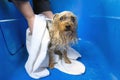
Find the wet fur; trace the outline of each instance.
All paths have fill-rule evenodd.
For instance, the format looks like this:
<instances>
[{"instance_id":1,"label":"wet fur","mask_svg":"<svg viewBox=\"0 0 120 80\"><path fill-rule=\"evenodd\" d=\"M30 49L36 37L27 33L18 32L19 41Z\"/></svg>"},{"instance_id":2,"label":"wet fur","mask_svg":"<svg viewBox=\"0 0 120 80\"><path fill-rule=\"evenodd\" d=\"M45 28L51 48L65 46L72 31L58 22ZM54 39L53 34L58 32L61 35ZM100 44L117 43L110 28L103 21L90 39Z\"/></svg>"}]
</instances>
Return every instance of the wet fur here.
<instances>
[{"instance_id":1,"label":"wet fur","mask_svg":"<svg viewBox=\"0 0 120 80\"><path fill-rule=\"evenodd\" d=\"M51 23L50 21L48 24L49 28L50 39L50 43L48 48L49 58L49 68L54 68L54 63L55 65L54 58L54 53L58 54L60 59L64 58L65 63L66 63L70 64L71 62L67 56L67 51L68 47L71 43L75 43L75 42L77 39L76 33L77 25L77 21L75 15L71 12L67 11L63 11L65 12L62 12L58 14L56 14ZM69 27L70 25L70 30L67 31L66 28L67 25ZM73 18L75 19L73 22Z\"/></svg>"}]
</instances>

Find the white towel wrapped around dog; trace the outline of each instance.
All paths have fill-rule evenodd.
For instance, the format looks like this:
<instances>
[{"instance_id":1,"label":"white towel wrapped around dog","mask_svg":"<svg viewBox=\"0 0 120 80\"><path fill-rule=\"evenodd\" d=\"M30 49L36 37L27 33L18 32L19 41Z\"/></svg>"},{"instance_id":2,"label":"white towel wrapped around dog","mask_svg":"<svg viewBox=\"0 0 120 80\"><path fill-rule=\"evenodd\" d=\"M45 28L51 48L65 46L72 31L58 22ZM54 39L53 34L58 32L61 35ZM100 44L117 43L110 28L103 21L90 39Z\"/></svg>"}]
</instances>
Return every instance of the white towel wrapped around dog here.
<instances>
[{"instance_id":1,"label":"white towel wrapped around dog","mask_svg":"<svg viewBox=\"0 0 120 80\"><path fill-rule=\"evenodd\" d=\"M38 15L36 15L35 18L33 27L33 31L31 35L29 28L27 29L26 34L26 45L28 53L28 59L25 65L25 68L27 72L31 77L36 79L44 77L49 75L50 74L48 70L47 69L49 63L49 59L47 51L49 42L50 40L49 33L46 27L46 19L44 15L40 14ZM65 73L66 73L74 75L79 75L85 72L85 66L80 62L76 60L79 56L80 57L82 56L76 51L72 48L69 47L68 52L67 50L68 55L67 53L69 59L70 59L72 63L71 64L67 64L63 61L65 60L60 60L58 57L58 55L55 55L55 63L56 61L55 68L56 68L61 71Z\"/></svg>"}]
</instances>

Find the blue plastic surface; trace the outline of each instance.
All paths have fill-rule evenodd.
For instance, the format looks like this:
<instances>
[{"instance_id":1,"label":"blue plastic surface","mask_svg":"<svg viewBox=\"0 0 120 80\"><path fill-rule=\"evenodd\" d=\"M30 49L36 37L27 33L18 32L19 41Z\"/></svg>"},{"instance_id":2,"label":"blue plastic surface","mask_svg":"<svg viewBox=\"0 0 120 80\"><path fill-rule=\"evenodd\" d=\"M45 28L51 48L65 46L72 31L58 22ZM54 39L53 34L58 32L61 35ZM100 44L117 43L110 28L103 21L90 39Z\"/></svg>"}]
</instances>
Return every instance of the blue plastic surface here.
<instances>
[{"instance_id":1,"label":"blue plastic surface","mask_svg":"<svg viewBox=\"0 0 120 80\"><path fill-rule=\"evenodd\" d=\"M41 80L120 80L120 8L119 10L120 5L120 1L118 0L50 0L51 4L52 11L55 13L58 13L62 11L67 10L71 11L76 14L78 21L78 35L82 40L77 44L72 47L77 50L82 56L83 57L77 60L81 61L86 67L86 71L84 74L76 76L63 73L56 69L49 70L51 74L48 76L44 78L40 79ZM27 24L24 18L12 3L8 3L7 0L3 0L1 1L0 2L0 80L35 80L31 78L30 78L26 72L24 66L28 56L25 45L25 33L27 26Z\"/></svg>"}]
</instances>

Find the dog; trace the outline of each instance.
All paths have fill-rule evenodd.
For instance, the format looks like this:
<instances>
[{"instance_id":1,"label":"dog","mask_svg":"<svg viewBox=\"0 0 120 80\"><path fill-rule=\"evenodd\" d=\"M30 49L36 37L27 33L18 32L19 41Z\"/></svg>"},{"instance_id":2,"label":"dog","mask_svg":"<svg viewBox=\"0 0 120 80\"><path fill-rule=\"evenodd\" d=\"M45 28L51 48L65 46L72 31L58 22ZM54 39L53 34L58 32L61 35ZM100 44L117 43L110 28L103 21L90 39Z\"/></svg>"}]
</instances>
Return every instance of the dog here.
<instances>
[{"instance_id":1,"label":"dog","mask_svg":"<svg viewBox=\"0 0 120 80\"><path fill-rule=\"evenodd\" d=\"M50 69L54 68L54 63L55 65L54 58L54 53L59 55L60 60L61 59L63 58L65 62L65 63L70 64L71 64L71 62L69 58L67 56L67 50L70 45L71 44L72 44L76 43L77 39L77 31L76 33L77 27L77 21L76 17L72 12L68 11L63 11L63 12L55 14L55 17L54 15L53 20L48 23L49 28L48 26L48 28L50 36L50 43L48 47L49 59L49 68L52 68Z\"/></svg>"}]
</instances>

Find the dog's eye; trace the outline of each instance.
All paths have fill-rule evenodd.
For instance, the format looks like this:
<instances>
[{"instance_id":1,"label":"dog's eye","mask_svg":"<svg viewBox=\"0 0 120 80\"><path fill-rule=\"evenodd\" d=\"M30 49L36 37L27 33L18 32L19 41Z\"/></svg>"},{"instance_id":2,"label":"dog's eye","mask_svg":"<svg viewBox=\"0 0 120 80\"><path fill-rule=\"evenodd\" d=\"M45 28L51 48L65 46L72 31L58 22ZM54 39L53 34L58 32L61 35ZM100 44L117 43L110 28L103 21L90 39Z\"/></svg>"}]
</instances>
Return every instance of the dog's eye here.
<instances>
[{"instance_id":1,"label":"dog's eye","mask_svg":"<svg viewBox=\"0 0 120 80\"><path fill-rule=\"evenodd\" d=\"M64 20L64 18L62 17L60 17L60 21Z\"/></svg>"},{"instance_id":2,"label":"dog's eye","mask_svg":"<svg viewBox=\"0 0 120 80\"><path fill-rule=\"evenodd\" d=\"M64 16L63 16L61 18L60 16L60 21L64 21L68 18Z\"/></svg>"},{"instance_id":3,"label":"dog's eye","mask_svg":"<svg viewBox=\"0 0 120 80\"><path fill-rule=\"evenodd\" d=\"M75 18L73 17L71 17L71 19L74 23L75 22Z\"/></svg>"}]
</instances>

